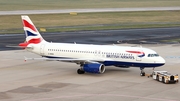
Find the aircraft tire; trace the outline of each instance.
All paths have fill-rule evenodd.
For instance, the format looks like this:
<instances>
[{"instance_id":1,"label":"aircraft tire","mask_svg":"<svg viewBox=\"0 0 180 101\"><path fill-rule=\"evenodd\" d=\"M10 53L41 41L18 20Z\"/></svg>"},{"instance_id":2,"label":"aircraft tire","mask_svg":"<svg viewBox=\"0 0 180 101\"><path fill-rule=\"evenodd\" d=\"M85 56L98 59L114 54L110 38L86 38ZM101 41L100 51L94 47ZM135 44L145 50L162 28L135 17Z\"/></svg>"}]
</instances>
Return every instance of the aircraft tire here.
<instances>
[{"instance_id":1,"label":"aircraft tire","mask_svg":"<svg viewBox=\"0 0 180 101\"><path fill-rule=\"evenodd\" d=\"M145 76L145 72L141 72L140 75L141 76Z\"/></svg>"},{"instance_id":2,"label":"aircraft tire","mask_svg":"<svg viewBox=\"0 0 180 101\"><path fill-rule=\"evenodd\" d=\"M85 72L80 69L78 69L77 72L79 74L84 74Z\"/></svg>"}]
</instances>

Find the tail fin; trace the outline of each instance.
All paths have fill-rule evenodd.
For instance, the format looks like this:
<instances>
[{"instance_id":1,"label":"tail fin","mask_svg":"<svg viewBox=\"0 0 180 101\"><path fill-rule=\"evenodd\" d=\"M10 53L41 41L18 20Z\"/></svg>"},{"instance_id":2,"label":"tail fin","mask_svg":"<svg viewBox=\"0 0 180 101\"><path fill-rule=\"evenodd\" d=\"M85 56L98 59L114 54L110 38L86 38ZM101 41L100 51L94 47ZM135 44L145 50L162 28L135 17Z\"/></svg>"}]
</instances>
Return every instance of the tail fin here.
<instances>
[{"instance_id":1,"label":"tail fin","mask_svg":"<svg viewBox=\"0 0 180 101\"><path fill-rule=\"evenodd\" d=\"M23 26L25 33L26 37L26 41L24 43L20 43L19 46L23 47L21 48L26 48L28 44L34 43L32 44L38 44L42 42L43 41L45 40L43 38L37 29L28 16L24 15L21 16L22 20Z\"/></svg>"},{"instance_id":2,"label":"tail fin","mask_svg":"<svg viewBox=\"0 0 180 101\"><path fill-rule=\"evenodd\" d=\"M32 43L37 44L44 40L40 34L37 29L28 16L23 15L22 17L21 15L24 30L26 35L26 42L28 43Z\"/></svg>"}]
</instances>

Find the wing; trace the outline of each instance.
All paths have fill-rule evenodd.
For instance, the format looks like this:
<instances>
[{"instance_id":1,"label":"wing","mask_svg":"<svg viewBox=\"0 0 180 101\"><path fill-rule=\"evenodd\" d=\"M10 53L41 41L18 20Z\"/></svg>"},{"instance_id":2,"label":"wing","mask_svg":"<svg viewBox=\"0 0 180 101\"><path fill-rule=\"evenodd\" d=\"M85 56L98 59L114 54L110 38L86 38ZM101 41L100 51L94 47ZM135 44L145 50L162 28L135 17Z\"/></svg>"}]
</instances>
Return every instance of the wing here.
<instances>
[{"instance_id":1,"label":"wing","mask_svg":"<svg viewBox=\"0 0 180 101\"><path fill-rule=\"evenodd\" d=\"M97 59L83 58L71 58L73 59L69 58L71 59L61 58L44 58L46 57L40 58L29 58L25 57L25 61L30 60L39 60L52 61L58 61L67 62L71 62L79 64L93 63L101 63L105 61L105 59Z\"/></svg>"}]
</instances>

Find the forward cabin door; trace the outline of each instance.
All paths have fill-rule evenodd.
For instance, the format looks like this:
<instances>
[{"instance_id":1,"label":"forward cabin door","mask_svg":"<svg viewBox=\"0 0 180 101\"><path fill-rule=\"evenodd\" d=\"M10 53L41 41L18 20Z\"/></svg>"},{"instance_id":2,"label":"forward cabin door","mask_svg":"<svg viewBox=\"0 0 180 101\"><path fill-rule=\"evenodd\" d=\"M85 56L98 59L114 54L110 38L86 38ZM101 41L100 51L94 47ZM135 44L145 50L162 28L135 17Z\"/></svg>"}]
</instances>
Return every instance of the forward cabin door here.
<instances>
[{"instance_id":1,"label":"forward cabin door","mask_svg":"<svg viewBox=\"0 0 180 101\"><path fill-rule=\"evenodd\" d=\"M141 61L142 59L143 58L139 56L142 54L137 54L136 57L136 61ZM141 50L139 50L139 52L144 52Z\"/></svg>"},{"instance_id":2,"label":"forward cabin door","mask_svg":"<svg viewBox=\"0 0 180 101\"><path fill-rule=\"evenodd\" d=\"M136 61L141 61L142 59L143 58L138 56L140 55L136 55Z\"/></svg>"}]
</instances>

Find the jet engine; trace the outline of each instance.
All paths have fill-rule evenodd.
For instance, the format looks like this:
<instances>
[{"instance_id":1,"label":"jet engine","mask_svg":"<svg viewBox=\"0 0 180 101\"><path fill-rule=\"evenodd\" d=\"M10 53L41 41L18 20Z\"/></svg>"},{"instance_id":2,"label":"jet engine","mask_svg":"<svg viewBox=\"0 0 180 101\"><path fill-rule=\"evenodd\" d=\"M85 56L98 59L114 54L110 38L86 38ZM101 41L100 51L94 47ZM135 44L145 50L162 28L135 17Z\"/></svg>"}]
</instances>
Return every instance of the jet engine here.
<instances>
[{"instance_id":1,"label":"jet engine","mask_svg":"<svg viewBox=\"0 0 180 101\"><path fill-rule=\"evenodd\" d=\"M96 73L100 74L105 72L105 68L103 64L93 63L89 63L91 64L84 64L82 68L85 72L92 73Z\"/></svg>"}]
</instances>

